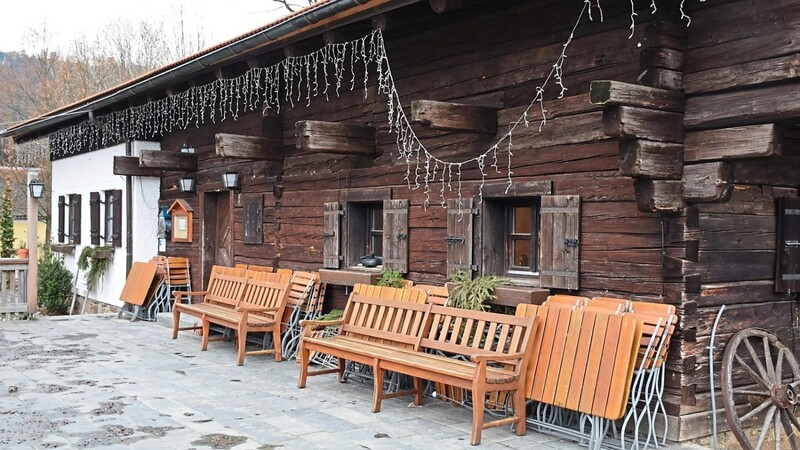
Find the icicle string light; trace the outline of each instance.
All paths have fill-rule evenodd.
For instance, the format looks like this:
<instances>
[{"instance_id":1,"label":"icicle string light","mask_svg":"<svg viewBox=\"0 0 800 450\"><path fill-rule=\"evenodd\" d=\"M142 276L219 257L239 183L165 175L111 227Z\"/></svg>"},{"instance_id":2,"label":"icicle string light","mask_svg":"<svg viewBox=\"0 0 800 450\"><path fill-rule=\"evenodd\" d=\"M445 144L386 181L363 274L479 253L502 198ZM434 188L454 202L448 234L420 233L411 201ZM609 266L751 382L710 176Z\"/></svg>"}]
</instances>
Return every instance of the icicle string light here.
<instances>
[{"instance_id":1,"label":"icicle string light","mask_svg":"<svg viewBox=\"0 0 800 450\"><path fill-rule=\"evenodd\" d=\"M600 0L584 0L582 9L548 74L535 90L535 95L518 119L508 124L507 132L485 151L469 159L458 161L448 161L434 155L419 139L406 116L393 76L381 30L375 30L363 37L346 43L331 43L308 55L289 57L269 67L253 68L234 78L221 78L207 84L192 87L180 93L139 106L115 112L56 131L47 136L53 156L58 157L101 148L130 139L148 139L193 126L197 128L206 124L238 119L240 115L261 110L265 115L270 109L279 114L284 104L294 108L296 103L310 106L313 98L324 96L326 101L333 95L339 97L345 90L354 91L363 82L364 98L369 96L370 69L374 70L378 94L387 95L388 131L395 133L399 159L407 164L405 179L409 189L424 189L426 207L430 202L431 183L441 183L439 194L442 206L446 204L444 196L455 190L461 205L462 201L462 172L473 164L481 174L478 196L481 201L488 166L507 178L507 192L512 186L513 133L520 126L529 127L533 110L542 115L537 127L540 132L546 124L548 113L544 105L545 91L551 83L559 90L554 97L563 98L567 90L563 80L563 66L567 57L567 51L585 14L593 21L592 9L597 8L599 21L604 19ZM634 29L636 13L633 0L631 0L631 37ZM499 153L506 152L506 167L501 169ZM683 10L685 0L680 1L680 18L690 20ZM355 68L363 66L363 80ZM651 9L656 10L655 0L651 0Z\"/></svg>"}]
</instances>

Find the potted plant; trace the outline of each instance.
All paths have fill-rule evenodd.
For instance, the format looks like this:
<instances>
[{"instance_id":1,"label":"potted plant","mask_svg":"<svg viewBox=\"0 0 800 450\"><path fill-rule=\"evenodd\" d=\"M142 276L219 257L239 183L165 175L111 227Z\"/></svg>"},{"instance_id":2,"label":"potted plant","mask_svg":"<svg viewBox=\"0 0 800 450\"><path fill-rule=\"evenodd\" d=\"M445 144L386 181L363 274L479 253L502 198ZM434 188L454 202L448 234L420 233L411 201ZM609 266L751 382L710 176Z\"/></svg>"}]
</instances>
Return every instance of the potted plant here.
<instances>
[{"instance_id":1,"label":"potted plant","mask_svg":"<svg viewBox=\"0 0 800 450\"><path fill-rule=\"evenodd\" d=\"M20 242L16 251L17 255L18 258L23 259L28 259L29 257L29 250L25 241L20 241Z\"/></svg>"},{"instance_id":2,"label":"potted plant","mask_svg":"<svg viewBox=\"0 0 800 450\"><path fill-rule=\"evenodd\" d=\"M497 299L493 289L506 283L506 280L497 276L480 276L473 279L467 272L460 270L451 275L448 280L456 286L450 290L448 306L479 311L484 311L489 309L487 302Z\"/></svg>"},{"instance_id":3,"label":"potted plant","mask_svg":"<svg viewBox=\"0 0 800 450\"><path fill-rule=\"evenodd\" d=\"M80 270L85 273L87 288L89 290L93 289L97 282L104 274L108 264L108 260L113 254L113 248L102 246L95 247L87 246L82 251L77 261L77 265Z\"/></svg>"}]
</instances>

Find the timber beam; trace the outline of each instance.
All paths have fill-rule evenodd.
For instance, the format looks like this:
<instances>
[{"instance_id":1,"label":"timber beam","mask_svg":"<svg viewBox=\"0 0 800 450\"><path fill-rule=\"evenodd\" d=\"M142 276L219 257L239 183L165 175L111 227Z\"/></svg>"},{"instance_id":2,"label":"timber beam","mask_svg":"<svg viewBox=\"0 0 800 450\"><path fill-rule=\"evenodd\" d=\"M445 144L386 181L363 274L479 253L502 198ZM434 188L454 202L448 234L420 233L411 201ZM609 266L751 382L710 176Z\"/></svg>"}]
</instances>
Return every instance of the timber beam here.
<instances>
[{"instance_id":1,"label":"timber beam","mask_svg":"<svg viewBox=\"0 0 800 450\"><path fill-rule=\"evenodd\" d=\"M689 162L768 157L774 155L780 155L782 151L782 135L780 127L776 124L757 125L727 128L694 132L687 133L685 141L685 160Z\"/></svg>"},{"instance_id":2,"label":"timber beam","mask_svg":"<svg viewBox=\"0 0 800 450\"><path fill-rule=\"evenodd\" d=\"M596 80L591 82L590 89L590 97L591 103L596 105L623 106L632 106L659 110L663 111L682 112L685 105L684 95L679 92L651 87L608 80Z\"/></svg>"},{"instance_id":3,"label":"timber beam","mask_svg":"<svg viewBox=\"0 0 800 450\"><path fill-rule=\"evenodd\" d=\"M297 139L295 155L323 153L368 156L374 156L376 149L375 136L376 132L374 127L335 122L315 121L296 121L296 133Z\"/></svg>"},{"instance_id":4,"label":"timber beam","mask_svg":"<svg viewBox=\"0 0 800 450\"><path fill-rule=\"evenodd\" d=\"M731 196L733 188L733 164L726 162L710 162L704 163L685 165L683 170L682 187L683 196L684 200L694 203L707 202L725 202L729 200Z\"/></svg>"},{"instance_id":5,"label":"timber beam","mask_svg":"<svg viewBox=\"0 0 800 450\"><path fill-rule=\"evenodd\" d=\"M490 0L429 0L430 7L435 12L440 14L455 11L479 4L488 2Z\"/></svg>"},{"instance_id":6,"label":"timber beam","mask_svg":"<svg viewBox=\"0 0 800 450\"><path fill-rule=\"evenodd\" d=\"M680 179L682 174L684 146L677 144L644 140L625 140L620 143L620 175L637 178L658 179Z\"/></svg>"},{"instance_id":7,"label":"timber beam","mask_svg":"<svg viewBox=\"0 0 800 450\"><path fill-rule=\"evenodd\" d=\"M223 157L256 160L283 161L284 153L284 145L281 139L256 136L249 136L223 133L215 134L216 148L216 155Z\"/></svg>"},{"instance_id":8,"label":"timber beam","mask_svg":"<svg viewBox=\"0 0 800 450\"><path fill-rule=\"evenodd\" d=\"M114 175L132 176L151 177L159 177L163 175L164 171L159 169L144 167L140 166L138 157L130 156L114 156L113 165L113 171Z\"/></svg>"},{"instance_id":9,"label":"timber beam","mask_svg":"<svg viewBox=\"0 0 800 450\"><path fill-rule=\"evenodd\" d=\"M494 135L497 131L498 125L498 112L496 108L464 104L426 100L416 100L411 102L411 123L421 124L432 129L440 130L468 132Z\"/></svg>"},{"instance_id":10,"label":"timber beam","mask_svg":"<svg viewBox=\"0 0 800 450\"><path fill-rule=\"evenodd\" d=\"M638 209L643 212L674 213L681 211L686 206L681 195L681 182L677 180L649 180L642 179L634 181L634 185Z\"/></svg>"},{"instance_id":11,"label":"timber beam","mask_svg":"<svg viewBox=\"0 0 800 450\"><path fill-rule=\"evenodd\" d=\"M628 106L612 106L604 108L603 115L603 126L605 134L610 137L619 138L639 138L657 141L681 143L684 139L683 120L682 114Z\"/></svg>"},{"instance_id":12,"label":"timber beam","mask_svg":"<svg viewBox=\"0 0 800 450\"><path fill-rule=\"evenodd\" d=\"M171 171L178 171L197 172L197 155L193 154L174 152L143 150L139 157L139 165L144 168L157 169Z\"/></svg>"}]
</instances>

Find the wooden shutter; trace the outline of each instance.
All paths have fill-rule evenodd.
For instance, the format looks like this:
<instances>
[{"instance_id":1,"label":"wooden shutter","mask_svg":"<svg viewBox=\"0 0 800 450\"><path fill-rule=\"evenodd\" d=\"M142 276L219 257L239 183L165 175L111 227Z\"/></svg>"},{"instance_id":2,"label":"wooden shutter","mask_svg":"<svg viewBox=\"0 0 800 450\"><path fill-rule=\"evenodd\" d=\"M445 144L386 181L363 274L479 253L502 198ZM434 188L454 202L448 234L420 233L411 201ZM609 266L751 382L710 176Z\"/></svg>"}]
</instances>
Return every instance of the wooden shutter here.
<instances>
[{"instance_id":1,"label":"wooden shutter","mask_svg":"<svg viewBox=\"0 0 800 450\"><path fill-rule=\"evenodd\" d=\"M81 194L74 194L70 196L70 206L71 210L70 213L73 218L73 226L71 231L72 239L72 243L76 245L81 245Z\"/></svg>"},{"instance_id":2,"label":"wooden shutter","mask_svg":"<svg viewBox=\"0 0 800 450\"><path fill-rule=\"evenodd\" d=\"M341 243L341 219L342 211L339 202L326 202L324 205L324 221L323 242L323 267L336 269L340 268L340 262L342 259L340 241Z\"/></svg>"},{"instance_id":3,"label":"wooden shutter","mask_svg":"<svg viewBox=\"0 0 800 450\"><path fill-rule=\"evenodd\" d=\"M463 270L473 275L478 266L473 265L473 236L475 211L473 209L474 202L472 198L464 198L460 199L447 199L447 234L445 238L447 245L447 273L448 277L458 270Z\"/></svg>"},{"instance_id":4,"label":"wooden shutter","mask_svg":"<svg viewBox=\"0 0 800 450\"><path fill-rule=\"evenodd\" d=\"M113 247L122 247L122 190L114 190L111 192L112 206L112 215L113 213L112 222L113 220L112 227L113 229L111 238Z\"/></svg>"},{"instance_id":5,"label":"wooden shutter","mask_svg":"<svg viewBox=\"0 0 800 450\"><path fill-rule=\"evenodd\" d=\"M66 205L65 196L61 195L63 196L58 196L58 227L57 231L58 235L58 242L63 244L66 240L65 221Z\"/></svg>"},{"instance_id":6,"label":"wooden shutter","mask_svg":"<svg viewBox=\"0 0 800 450\"><path fill-rule=\"evenodd\" d=\"M91 192L89 201L90 205L90 243L93 245L100 245L100 196L99 192Z\"/></svg>"},{"instance_id":7,"label":"wooden shutter","mask_svg":"<svg viewBox=\"0 0 800 450\"><path fill-rule=\"evenodd\" d=\"M408 210L409 204L408 200L383 200L383 267L397 270L403 273L408 273Z\"/></svg>"},{"instance_id":8,"label":"wooden shutter","mask_svg":"<svg viewBox=\"0 0 800 450\"><path fill-rule=\"evenodd\" d=\"M541 220L539 258L540 282L542 287L556 288L574 290L579 289L580 203L580 196L572 195L541 196Z\"/></svg>"},{"instance_id":9,"label":"wooden shutter","mask_svg":"<svg viewBox=\"0 0 800 450\"><path fill-rule=\"evenodd\" d=\"M775 286L776 292L800 292L800 198L790 197L780 197L778 201L777 235L776 246L777 253L776 274L776 282Z\"/></svg>"},{"instance_id":10,"label":"wooden shutter","mask_svg":"<svg viewBox=\"0 0 800 450\"><path fill-rule=\"evenodd\" d=\"M255 194L243 196L243 240L244 244L263 244L263 194Z\"/></svg>"}]
</instances>

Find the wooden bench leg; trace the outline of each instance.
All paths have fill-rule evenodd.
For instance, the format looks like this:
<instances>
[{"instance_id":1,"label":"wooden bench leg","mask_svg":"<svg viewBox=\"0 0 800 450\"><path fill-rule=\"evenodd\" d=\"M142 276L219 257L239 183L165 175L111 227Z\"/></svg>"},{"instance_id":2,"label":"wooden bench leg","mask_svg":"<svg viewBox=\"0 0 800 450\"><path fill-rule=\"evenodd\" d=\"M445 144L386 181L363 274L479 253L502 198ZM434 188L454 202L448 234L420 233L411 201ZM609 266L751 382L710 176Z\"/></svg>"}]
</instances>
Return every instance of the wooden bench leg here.
<instances>
[{"instance_id":1,"label":"wooden bench leg","mask_svg":"<svg viewBox=\"0 0 800 450\"><path fill-rule=\"evenodd\" d=\"M202 318L202 336L201 351L206 351L208 346L209 341L210 329L210 322Z\"/></svg>"},{"instance_id":2,"label":"wooden bench leg","mask_svg":"<svg viewBox=\"0 0 800 450\"><path fill-rule=\"evenodd\" d=\"M280 325L276 324L273 331L273 346L275 351L275 355L274 357L276 362L282 361L282 351Z\"/></svg>"},{"instance_id":3,"label":"wooden bench leg","mask_svg":"<svg viewBox=\"0 0 800 450\"><path fill-rule=\"evenodd\" d=\"M337 358L337 362L338 368L337 375L339 383L343 383L346 382L345 375L346 364L347 362L344 358L338 357Z\"/></svg>"},{"instance_id":4,"label":"wooden bench leg","mask_svg":"<svg viewBox=\"0 0 800 450\"><path fill-rule=\"evenodd\" d=\"M173 311L173 334L172 338L177 340L178 330L179 332L180 316L180 311L174 310Z\"/></svg>"},{"instance_id":5,"label":"wooden bench leg","mask_svg":"<svg viewBox=\"0 0 800 450\"><path fill-rule=\"evenodd\" d=\"M526 434L526 398L522 388L520 387L514 391L513 399L515 415L519 420L517 421L515 431L517 436L522 436Z\"/></svg>"},{"instance_id":6,"label":"wooden bench leg","mask_svg":"<svg viewBox=\"0 0 800 450\"><path fill-rule=\"evenodd\" d=\"M471 438L471 445L475 446L480 444L484 418L485 392L485 387L481 385L483 383L473 383L472 395L473 411L473 420Z\"/></svg>"},{"instance_id":7,"label":"wooden bench leg","mask_svg":"<svg viewBox=\"0 0 800 450\"><path fill-rule=\"evenodd\" d=\"M237 340L238 348L237 361L237 365L239 366L243 365L245 355L247 340L247 331L243 327L239 327L237 331Z\"/></svg>"},{"instance_id":8,"label":"wooden bench leg","mask_svg":"<svg viewBox=\"0 0 800 450\"><path fill-rule=\"evenodd\" d=\"M310 351L306 350L301 340L299 351L299 355L301 367L300 374L298 382L298 388L305 388L308 375L308 367L310 360Z\"/></svg>"},{"instance_id":9,"label":"wooden bench leg","mask_svg":"<svg viewBox=\"0 0 800 450\"><path fill-rule=\"evenodd\" d=\"M423 392L424 394L423 383L424 383L422 379L418 377L413 377L413 383L415 394L414 401L415 399L415 405L421 406L423 403Z\"/></svg>"},{"instance_id":10,"label":"wooden bench leg","mask_svg":"<svg viewBox=\"0 0 800 450\"><path fill-rule=\"evenodd\" d=\"M373 396L373 403L372 412L376 413L380 412L381 406L381 402L383 394L384 370L380 366L379 362L376 361L373 366L374 389Z\"/></svg>"}]
</instances>

